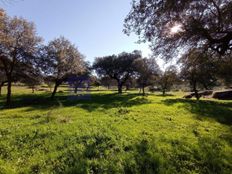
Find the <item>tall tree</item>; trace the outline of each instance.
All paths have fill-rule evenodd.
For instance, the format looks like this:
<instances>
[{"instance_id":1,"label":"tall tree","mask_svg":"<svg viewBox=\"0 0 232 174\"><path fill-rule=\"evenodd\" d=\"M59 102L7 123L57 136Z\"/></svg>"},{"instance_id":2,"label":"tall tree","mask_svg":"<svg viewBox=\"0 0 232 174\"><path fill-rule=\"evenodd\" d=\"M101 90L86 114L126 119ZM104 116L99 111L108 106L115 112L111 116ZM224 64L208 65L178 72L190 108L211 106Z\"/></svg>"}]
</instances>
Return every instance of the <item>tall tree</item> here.
<instances>
[{"instance_id":1,"label":"tall tree","mask_svg":"<svg viewBox=\"0 0 232 174\"><path fill-rule=\"evenodd\" d=\"M166 71L161 72L160 76L159 74L158 83L159 85L162 90L163 96L165 95L167 90L170 90L173 85L178 81L177 68L174 66L172 65L168 67L164 70Z\"/></svg>"},{"instance_id":2,"label":"tall tree","mask_svg":"<svg viewBox=\"0 0 232 174\"><path fill-rule=\"evenodd\" d=\"M59 86L66 80L70 77L70 76L79 74L85 71L85 68L84 57L78 50L75 45L73 45L70 41L63 37L61 37L52 41L45 47L41 62L42 71L50 77L54 82L55 83L53 92L52 93L51 98L53 99L56 93Z\"/></svg>"},{"instance_id":3,"label":"tall tree","mask_svg":"<svg viewBox=\"0 0 232 174\"><path fill-rule=\"evenodd\" d=\"M142 41L146 40L152 43L154 53L160 53L169 55L173 57L173 53L177 53L184 48L188 49L194 46L200 46L203 44L207 45L208 47L222 55L232 49L232 7L232 0L161 0L132 0L132 8L125 21L125 31L127 34L134 32L139 35Z\"/></svg>"},{"instance_id":4,"label":"tall tree","mask_svg":"<svg viewBox=\"0 0 232 174\"><path fill-rule=\"evenodd\" d=\"M123 86L129 78L130 76L134 75L135 71L134 61L139 58L141 58L141 52L137 51L135 51L131 53L126 53L124 52L122 53L117 56L115 55L98 58L96 58L94 64L93 62L93 67L98 75L102 77L107 76L117 81L118 89L118 93L121 94L122 92L122 88Z\"/></svg>"},{"instance_id":5,"label":"tall tree","mask_svg":"<svg viewBox=\"0 0 232 174\"><path fill-rule=\"evenodd\" d=\"M160 73L160 69L154 58L149 58L151 59L145 58L140 58L142 59L137 59L135 62L136 71L137 81L137 82L139 86L141 90L142 88L142 94L145 95L145 87L146 87L152 84Z\"/></svg>"},{"instance_id":6,"label":"tall tree","mask_svg":"<svg viewBox=\"0 0 232 174\"><path fill-rule=\"evenodd\" d=\"M3 16L0 16L0 61L3 66L4 71L7 79L7 98L6 105L9 107L11 103L11 88L14 77L14 73L15 74L21 75L26 73L31 67L35 68L35 54L37 51L38 46L41 42L41 38L36 35L34 24L29 22L24 19L15 17L11 18L4 14Z\"/></svg>"},{"instance_id":7,"label":"tall tree","mask_svg":"<svg viewBox=\"0 0 232 174\"><path fill-rule=\"evenodd\" d=\"M200 96L198 93L199 88L210 89L216 84L216 76L217 68L214 61L211 56L208 53L201 49L193 49L181 57L180 61L181 65L181 77L186 81L188 81L191 87L193 92L195 93L195 97L199 100Z\"/></svg>"}]
</instances>

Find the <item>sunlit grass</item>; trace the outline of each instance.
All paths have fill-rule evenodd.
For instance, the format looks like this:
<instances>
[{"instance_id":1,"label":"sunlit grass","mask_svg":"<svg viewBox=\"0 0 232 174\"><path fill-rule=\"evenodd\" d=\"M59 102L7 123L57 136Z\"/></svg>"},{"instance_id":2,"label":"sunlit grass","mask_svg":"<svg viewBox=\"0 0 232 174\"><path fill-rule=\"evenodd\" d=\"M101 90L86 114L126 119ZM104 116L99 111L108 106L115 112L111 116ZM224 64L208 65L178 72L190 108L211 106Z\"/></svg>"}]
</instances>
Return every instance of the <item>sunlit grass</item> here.
<instances>
[{"instance_id":1,"label":"sunlit grass","mask_svg":"<svg viewBox=\"0 0 232 174\"><path fill-rule=\"evenodd\" d=\"M97 91L91 92L91 97L87 100L68 100L65 86L59 90L63 92L58 93L55 101L49 100L50 92L37 92L33 95L30 89L16 87L14 93L12 109L0 109L0 173L123 173L230 173L232 169L232 101L204 100L200 101L181 99L183 93L175 93L164 97L156 93L145 97L138 95L138 90L119 95L111 91ZM0 97L0 104L3 105L3 97Z\"/></svg>"}]
</instances>

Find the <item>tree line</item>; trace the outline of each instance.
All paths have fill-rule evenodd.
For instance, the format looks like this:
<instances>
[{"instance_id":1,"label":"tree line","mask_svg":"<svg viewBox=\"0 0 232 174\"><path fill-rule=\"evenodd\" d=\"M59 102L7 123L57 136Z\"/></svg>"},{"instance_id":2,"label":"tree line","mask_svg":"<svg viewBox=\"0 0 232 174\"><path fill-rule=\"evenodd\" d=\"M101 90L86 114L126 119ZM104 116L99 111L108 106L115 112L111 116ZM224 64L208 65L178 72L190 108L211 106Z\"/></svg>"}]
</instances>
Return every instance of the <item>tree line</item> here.
<instances>
[{"instance_id":1,"label":"tree line","mask_svg":"<svg viewBox=\"0 0 232 174\"><path fill-rule=\"evenodd\" d=\"M118 89L118 93L122 93L123 86L129 87L133 82L137 85L145 96L145 88L155 86L162 90L163 94L175 84L188 84L192 91L196 93L196 98L199 98L197 93L199 89L210 89L216 85L224 85L230 88L232 81L231 39L231 22L227 19L231 13L227 10L232 7L232 3L228 1L224 0L224 6L220 6L219 1L204 0L205 3L211 4L211 6L201 6L197 9L203 16L202 21L192 7L199 5L198 1L181 1L175 7L175 1L173 6L167 5L173 1L166 0L161 2L142 0L141 2L133 1L132 9L125 21L125 33L135 32L140 35L144 35L144 40L150 41L154 53L162 54L164 59L169 60L170 55L175 56L181 47L184 53L178 60L179 67L171 66L162 71L158 65L154 56L149 58L144 58L140 51L136 50L131 53L124 52L120 54L96 58L92 65L87 62L84 55L79 51L77 47L64 37L57 38L44 45L42 37L37 35L35 25L22 18L8 16L2 9L0 15L0 92L3 85L7 86L6 106L10 107L11 101L11 93L12 83L17 82L23 83L34 89L35 86L42 83L55 84L51 96L53 100L59 86L68 80L68 78L76 76L85 76L91 79L95 85L104 85L109 86L112 84L116 85ZM176 23L182 27L179 32L171 34L159 29L170 27ZM214 13L204 16L206 12L214 11L218 6L217 21L212 23L212 20L216 17ZM164 17L160 19L156 16L162 13ZM219 12L223 13L224 18L220 18ZM97 77L93 75L93 71L97 73ZM212 30L205 29L210 26ZM152 8L155 4L158 8ZM187 16L182 14L189 12ZM175 23L167 22L169 21L175 21ZM182 15L183 19L178 19Z\"/></svg>"}]
</instances>

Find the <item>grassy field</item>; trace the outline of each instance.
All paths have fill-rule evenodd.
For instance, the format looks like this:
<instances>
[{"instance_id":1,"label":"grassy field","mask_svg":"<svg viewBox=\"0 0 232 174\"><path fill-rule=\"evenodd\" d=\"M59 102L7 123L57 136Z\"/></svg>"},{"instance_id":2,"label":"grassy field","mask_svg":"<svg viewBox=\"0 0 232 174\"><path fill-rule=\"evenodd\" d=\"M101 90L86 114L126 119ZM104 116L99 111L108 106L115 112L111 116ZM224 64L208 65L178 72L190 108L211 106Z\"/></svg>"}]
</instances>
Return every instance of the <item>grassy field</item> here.
<instances>
[{"instance_id":1,"label":"grassy field","mask_svg":"<svg viewBox=\"0 0 232 174\"><path fill-rule=\"evenodd\" d=\"M145 174L166 173L202 173L219 174L232 172L232 101L204 100L199 101L182 99L182 94L175 93L164 97L158 94L153 94L143 97L134 92L125 93L121 96L109 91L92 92L90 96L84 100L72 100L66 92L59 92L54 102L49 100L50 93L38 92L32 95L30 90L22 87L13 88L15 92L13 99L14 103L13 109L0 109L0 173L96 173L125 173L132 174L141 173ZM4 95L0 100L0 105L3 106Z\"/></svg>"}]
</instances>

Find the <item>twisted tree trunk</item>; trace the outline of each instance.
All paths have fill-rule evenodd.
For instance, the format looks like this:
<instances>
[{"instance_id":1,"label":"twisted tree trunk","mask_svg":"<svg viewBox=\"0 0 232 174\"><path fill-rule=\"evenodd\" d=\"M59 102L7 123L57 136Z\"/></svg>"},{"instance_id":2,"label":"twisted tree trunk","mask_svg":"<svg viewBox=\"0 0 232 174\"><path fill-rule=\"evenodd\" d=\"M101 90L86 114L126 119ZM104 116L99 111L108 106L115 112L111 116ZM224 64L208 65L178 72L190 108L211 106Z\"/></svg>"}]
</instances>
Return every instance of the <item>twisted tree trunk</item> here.
<instances>
[{"instance_id":1,"label":"twisted tree trunk","mask_svg":"<svg viewBox=\"0 0 232 174\"><path fill-rule=\"evenodd\" d=\"M60 86L62 82L61 81L57 81L55 84L53 92L51 96L52 101L53 100L57 91L58 87Z\"/></svg>"}]
</instances>

